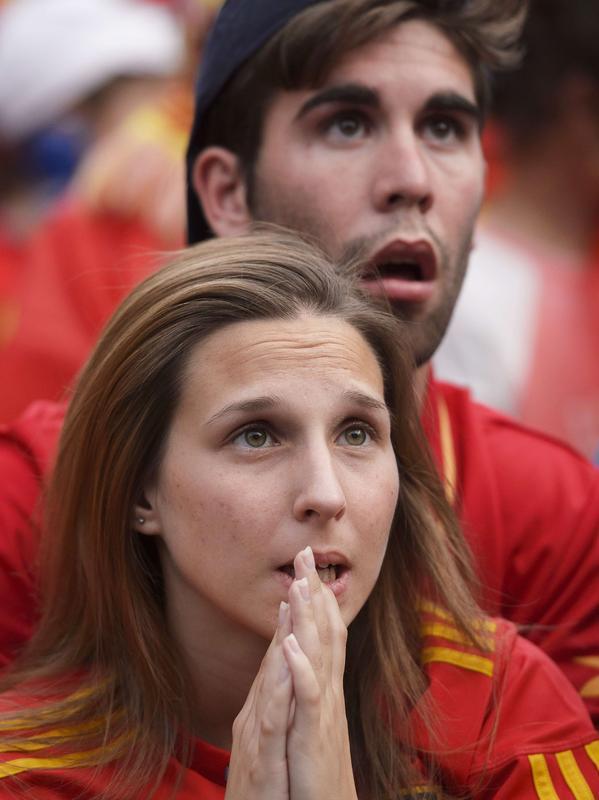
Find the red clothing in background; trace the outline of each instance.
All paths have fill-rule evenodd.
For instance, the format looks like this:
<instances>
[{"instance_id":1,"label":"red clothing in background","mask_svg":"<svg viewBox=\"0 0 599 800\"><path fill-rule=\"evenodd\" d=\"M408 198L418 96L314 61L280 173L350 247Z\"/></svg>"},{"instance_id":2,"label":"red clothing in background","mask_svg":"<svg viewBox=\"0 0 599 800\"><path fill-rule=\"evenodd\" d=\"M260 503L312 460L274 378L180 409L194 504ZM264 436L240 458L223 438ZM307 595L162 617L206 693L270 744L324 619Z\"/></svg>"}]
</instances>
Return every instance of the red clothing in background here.
<instances>
[{"instance_id":1,"label":"red clothing in background","mask_svg":"<svg viewBox=\"0 0 599 800\"><path fill-rule=\"evenodd\" d=\"M12 242L2 229L2 225L0 223L0 350L5 346L7 341L14 335L17 328L19 316L19 299L21 288L21 249L17 244Z\"/></svg>"},{"instance_id":2,"label":"red clothing in background","mask_svg":"<svg viewBox=\"0 0 599 800\"><path fill-rule=\"evenodd\" d=\"M115 215L87 213L73 201L62 204L19 254L22 283L20 287L18 316L0 344L0 378L3 388L0 394L0 421L12 420L33 401L41 399L61 400L92 348L98 335L107 319L130 289L161 264L163 247L157 236L134 220Z\"/></svg>"}]
</instances>

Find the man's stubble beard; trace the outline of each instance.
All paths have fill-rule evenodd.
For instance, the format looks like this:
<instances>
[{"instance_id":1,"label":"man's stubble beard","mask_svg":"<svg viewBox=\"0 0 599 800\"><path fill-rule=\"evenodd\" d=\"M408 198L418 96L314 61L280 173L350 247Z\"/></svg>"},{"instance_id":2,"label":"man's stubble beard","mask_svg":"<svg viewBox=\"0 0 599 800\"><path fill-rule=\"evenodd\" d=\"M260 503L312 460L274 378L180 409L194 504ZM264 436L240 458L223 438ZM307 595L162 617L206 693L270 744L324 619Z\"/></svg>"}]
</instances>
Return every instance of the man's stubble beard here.
<instances>
[{"instance_id":1,"label":"man's stubble beard","mask_svg":"<svg viewBox=\"0 0 599 800\"><path fill-rule=\"evenodd\" d=\"M440 345L449 325L464 280L472 245L475 224L478 217L478 208L468 224L456 253L453 269L448 269L452 259L442 241L430 230L426 229L427 238L434 242L439 256L439 274L450 283L444 287L439 304L422 319L418 319L418 307L409 303L391 302L384 298L381 303L403 322L410 338L410 346L416 367L420 367L429 362ZM352 264L352 274L361 273L355 267L356 259L363 253L373 254L392 232L398 232L400 225L389 226L384 232L375 236L357 238L345 243L334 239L327 228L325 215L316 216L300 209L309 208L309 203L289 202L281 192L275 197L265 188L265 184L253 173L247 198L253 220L282 226L312 239L326 251L328 256L341 264Z\"/></svg>"}]
</instances>

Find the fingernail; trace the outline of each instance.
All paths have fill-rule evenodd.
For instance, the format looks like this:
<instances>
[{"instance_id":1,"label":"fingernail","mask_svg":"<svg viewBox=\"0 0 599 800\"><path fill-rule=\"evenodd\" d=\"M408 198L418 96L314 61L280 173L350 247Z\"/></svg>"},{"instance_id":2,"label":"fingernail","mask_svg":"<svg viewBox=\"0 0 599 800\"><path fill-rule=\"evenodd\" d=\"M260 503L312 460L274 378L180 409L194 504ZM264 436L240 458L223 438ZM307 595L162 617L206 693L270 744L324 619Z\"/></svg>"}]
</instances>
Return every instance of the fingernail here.
<instances>
[{"instance_id":1,"label":"fingernail","mask_svg":"<svg viewBox=\"0 0 599 800\"><path fill-rule=\"evenodd\" d=\"M302 598L306 601L310 601L310 590L307 578L305 577L297 582Z\"/></svg>"},{"instance_id":2,"label":"fingernail","mask_svg":"<svg viewBox=\"0 0 599 800\"><path fill-rule=\"evenodd\" d=\"M293 634L289 634L286 638L291 650L296 653L299 653L300 651L299 645L296 638Z\"/></svg>"},{"instance_id":3,"label":"fingernail","mask_svg":"<svg viewBox=\"0 0 599 800\"><path fill-rule=\"evenodd\" d=\"M278 614L278 620L279 626L282 626L286 620L289 607L288 603L284 601L281 601Z\"/></svg>"},{"instance_id":4,"label":"fingernail","mask_svg":"<svg viewBox=\"0 0 599 800\"><path fill-rule=\"evenodd\" d=\"M312 549L309 545L302 552L302 558L306 567L310 570L315 570L315 562Z\"/></svg>"}]
</instances>

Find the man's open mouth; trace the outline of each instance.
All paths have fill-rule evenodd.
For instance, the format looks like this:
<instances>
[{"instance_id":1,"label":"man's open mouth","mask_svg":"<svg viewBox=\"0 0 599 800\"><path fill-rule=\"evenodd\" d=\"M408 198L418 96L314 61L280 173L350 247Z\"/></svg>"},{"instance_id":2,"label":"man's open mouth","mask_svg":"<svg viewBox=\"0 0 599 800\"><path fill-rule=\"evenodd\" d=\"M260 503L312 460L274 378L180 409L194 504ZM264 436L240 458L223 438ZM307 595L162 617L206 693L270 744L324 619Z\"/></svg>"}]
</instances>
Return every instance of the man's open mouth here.
<instances>
[{"instance_id":1,"label":"man's open mouth","mask_svg":"<svg viewBox=\"0 0 599 800\"><path fill-rule=\"evenodd\" d=\"M378 278L392 278L412 282L426 282L433 281L437 275L437 265L435 253L427 241L407 242L397 240L391 243L383 248L375 254L369 263L368 269L364 277L366 281Z\"/></svg>"}]
</instances>

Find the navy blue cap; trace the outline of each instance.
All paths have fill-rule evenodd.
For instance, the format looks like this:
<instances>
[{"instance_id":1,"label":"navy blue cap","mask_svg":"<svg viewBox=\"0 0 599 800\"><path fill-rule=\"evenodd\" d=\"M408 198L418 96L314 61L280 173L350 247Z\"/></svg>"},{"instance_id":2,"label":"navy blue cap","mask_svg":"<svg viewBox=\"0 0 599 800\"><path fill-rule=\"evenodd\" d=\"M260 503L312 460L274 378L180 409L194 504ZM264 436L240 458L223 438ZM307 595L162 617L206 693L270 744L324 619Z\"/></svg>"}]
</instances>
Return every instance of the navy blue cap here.
<instances>
[{"instance_id":1,"label":"navy blue cap","mask_svg":"<svg viewBox=\"0 0 599 800\"><path fill-rule=\"evenodd\" d=\"M191 182L191 172L198 150L198 140L204 114L235 72L291 19L306 8L324 0L226 0L219 13L207 42L196 88L194 121L187 152L187 217L188 243L194 243L213 236Z\"/></svg>"}]
</instances>

